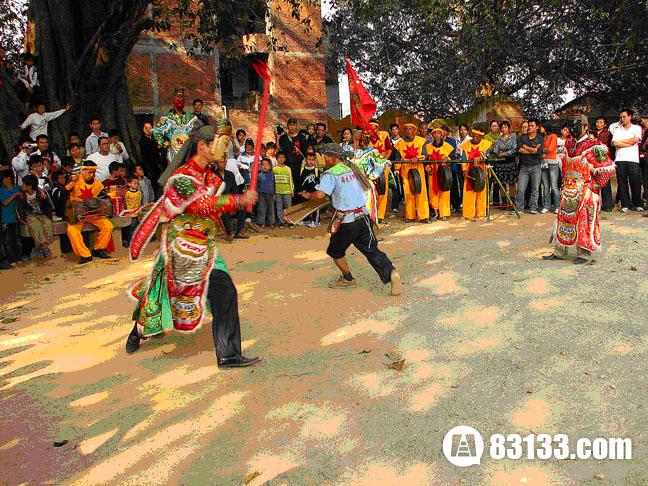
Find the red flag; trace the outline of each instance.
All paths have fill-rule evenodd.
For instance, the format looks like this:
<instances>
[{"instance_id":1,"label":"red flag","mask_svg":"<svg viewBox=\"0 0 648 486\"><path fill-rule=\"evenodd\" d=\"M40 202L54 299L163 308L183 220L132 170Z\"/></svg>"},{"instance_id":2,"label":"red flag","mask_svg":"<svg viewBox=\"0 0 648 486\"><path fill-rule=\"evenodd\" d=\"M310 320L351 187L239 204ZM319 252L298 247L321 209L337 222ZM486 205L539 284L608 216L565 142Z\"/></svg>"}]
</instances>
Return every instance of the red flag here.
<instances>
[{"instance_id":1,"label":"red flag","mask_svg":"<svg viewBox=\"0 0 648 486\"><path fill-rule=\"evenodd\" d=\"M373 132L374 130L369 123L370 119L374 116L377 106L375 102L362 83L347 57L346 61L350 95L351 115L353 123L365 131Z\"/></svg>"},{"instance_id":2,"label":"red flag","mask_svg":"<svg viewBox=\"0 0 648 486\"><path fill-rule=\"evenodd\" d=\"M269 96L271 73L267 64L259 59L252 62L252 67L264 82L264 86L258 124L257 138L257 142L255 146L255 150L253 164L251 170L251 177L249 189L256 192L261 147L263 142L263 136L267 111L269 104ZM247 211L252 213L253 205L248 205Z\"/></svg>"}]
</instances>

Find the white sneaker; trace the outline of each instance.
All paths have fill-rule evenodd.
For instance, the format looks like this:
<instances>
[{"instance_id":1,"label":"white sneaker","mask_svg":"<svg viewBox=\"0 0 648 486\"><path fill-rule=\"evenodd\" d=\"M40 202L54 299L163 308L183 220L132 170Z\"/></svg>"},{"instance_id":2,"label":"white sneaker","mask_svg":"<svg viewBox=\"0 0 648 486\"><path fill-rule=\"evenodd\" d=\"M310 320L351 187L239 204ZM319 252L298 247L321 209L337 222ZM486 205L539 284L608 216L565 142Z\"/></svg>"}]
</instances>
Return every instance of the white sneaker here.
<instances>
[{"instance_id":1,"label":"white sneaker","mask_svg":"<svg viewBox=\"0 0 648 486\"><path fill-rule=\"evenodd\" d=\"M629 211L629 209L624 207L622 209L621 207L621 212L624 213L628 213Z\"/></svg>"},{"instance_id":2,"label":"white sneaker","mask_svg":"<svg viewBox=\"0 0 648 486\"><path fill-rule=\"evenodd\" d=\"M537 215L538 213L538 211L536 210L530 210L529 213L532 214Z\"/></svg>"},{"instance_id":3,"label":"white sneaker","mask_svg":"<svg viewBox=\"0 0 648 486\"><path fill-rule=\"evenodd\" d=\"M555 214L558 214L559 213L559 209L557 207L554 211Z\"/></svg>"},{"instance_id":4,"label":"white sneaker","mask_svg":"<svg viewBox=\"0 0 648 486\"><path fill-rule=\"evenodd\" d=\"M645 210L641 207L636 207L635 210L637 212L642 212Z\"/></svg>"},{"instance_id":5,"label":"white sneaker","mask_svg":"<svg viewBox=\"0 0 648 486\"><path fill-rule=\"evenodd\" d=\"M549 210L545 208L543 208L540 212L542 213L540 214L545 214L549 212Z\"/></svg>"},{"instance_id":6,"label":"white sneaker","mask_svg":"<svg viewBox=\"0 0 648 486\"><path fill-rule=\"evenodd\" d=\"M52 218L53 223L54 222L59 222L64 220L60 217L56 215L55 214Z\"/></svg>"}]
</instances>

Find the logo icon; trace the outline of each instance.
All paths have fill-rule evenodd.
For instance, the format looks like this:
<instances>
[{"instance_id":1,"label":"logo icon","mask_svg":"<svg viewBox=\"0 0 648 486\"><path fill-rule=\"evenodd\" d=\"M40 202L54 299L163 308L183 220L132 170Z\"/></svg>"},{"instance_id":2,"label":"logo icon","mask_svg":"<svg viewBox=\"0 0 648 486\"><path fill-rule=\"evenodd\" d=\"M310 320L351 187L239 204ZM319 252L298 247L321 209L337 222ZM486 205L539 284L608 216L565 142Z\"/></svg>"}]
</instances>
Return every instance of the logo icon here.
<instances>
[{"instance_id":1,"label":"logo icon","mask_svg":"<svg viewBox=\"0 0 648 486\"><path fill-rule=\"evenodd\" d=\"M484 443L481 434L475 429L469 426L456 426L446 433L443 442L443 453L447 460L454 465L460 467L467 467L475 464L479 464L484 451Z\"/></svg>"}]
</instances>

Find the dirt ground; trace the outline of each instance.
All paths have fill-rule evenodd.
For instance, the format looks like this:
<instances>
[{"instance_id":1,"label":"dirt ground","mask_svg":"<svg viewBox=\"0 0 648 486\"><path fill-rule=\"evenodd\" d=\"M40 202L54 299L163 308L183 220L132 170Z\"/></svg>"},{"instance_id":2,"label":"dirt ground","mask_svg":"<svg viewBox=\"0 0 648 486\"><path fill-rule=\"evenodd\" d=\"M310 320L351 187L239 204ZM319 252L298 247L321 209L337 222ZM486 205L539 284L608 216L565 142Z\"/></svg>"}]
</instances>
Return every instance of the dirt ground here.
<instances>
[{"instance_id":1,"label":"dirt ground","mask_svg":"<svg viewBox=\"0 0 648 486\"><path fill-rule=\"evenodd\" d=\"M138 354L128 357L123 350L133 305L124 291L151 267L151 256L132 266L125 258L78 267L62 259L40 266L31 264L0 273L0 484L197 484L239 485L257 471L250 485L523 484L648 484L647 413L648 283L648 219L617 213L605 215L602 228L605 251L592 266L539 260L549 249L547 237L555 215L524 216L519 222L506 214L488 225L456 219L424 225L392 224L381 232L382 245L402 274L406 290L400 298L391 297L361 255L354 251L349 258L360 287L352 290L329 290L326 283L337 274L324 251L328 240L323 229L278 230L221 247L239 292L245 353L265 359L261 365L243 370L218 371L208 322L197 334L146 341ZM565 433L571 437L630 437L634 443L632 461L565 460L494 460L484 456L482 464L460 469L447 462L440 449L445 432L457 425L472 425L485 436L496 433ZM406 361L402 371L387 368L385 352L399 351Z\"/></svg>"}]
</instances>

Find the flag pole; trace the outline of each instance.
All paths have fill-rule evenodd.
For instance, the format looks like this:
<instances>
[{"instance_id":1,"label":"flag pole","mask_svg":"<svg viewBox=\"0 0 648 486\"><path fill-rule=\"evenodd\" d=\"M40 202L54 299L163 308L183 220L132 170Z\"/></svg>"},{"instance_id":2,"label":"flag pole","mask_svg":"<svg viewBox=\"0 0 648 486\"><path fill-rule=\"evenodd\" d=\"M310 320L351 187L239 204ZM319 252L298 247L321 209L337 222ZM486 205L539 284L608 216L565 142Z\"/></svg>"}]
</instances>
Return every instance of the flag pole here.
<instances>
[{"instance_id":1,"label":"flag pole","mask_svg":"<svg viewBox=\"0 0 648 486\"><path fill-rule=\"evenodd\" d=\"M249 190L256 192L261 149L266 118L269 102L270 83L271 77L267 63L256 59L252 64L252 66L264 83L263 93L259 117L257 135L257 140L255 147L254 158L251 173ZM248 213L252 211L253 207L250 203L247 208Z\"/></svg>"}]
</instances>

